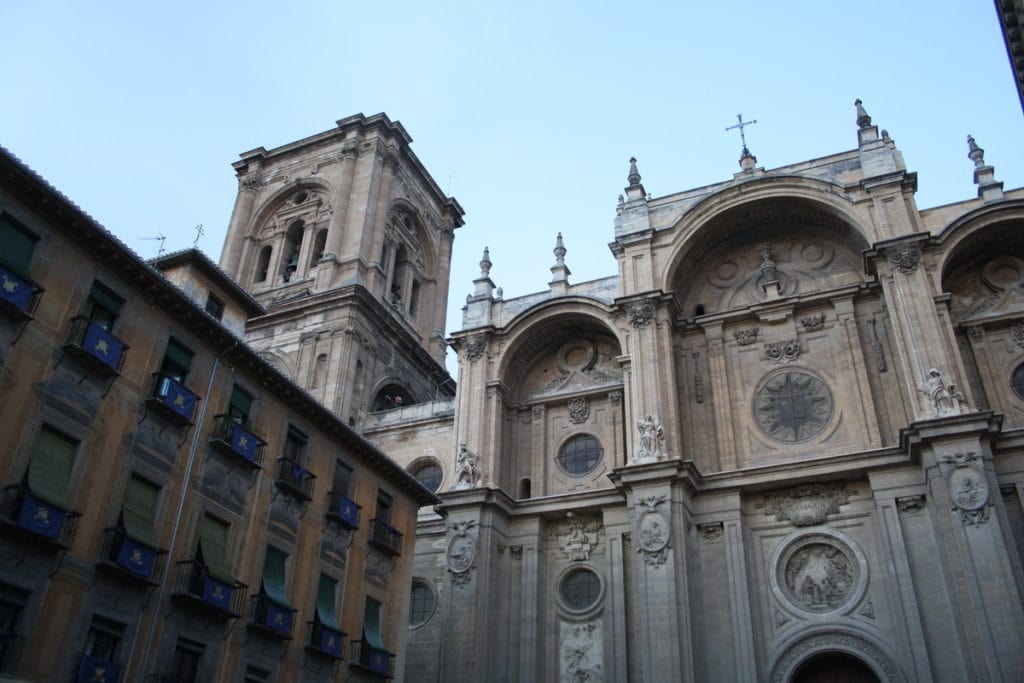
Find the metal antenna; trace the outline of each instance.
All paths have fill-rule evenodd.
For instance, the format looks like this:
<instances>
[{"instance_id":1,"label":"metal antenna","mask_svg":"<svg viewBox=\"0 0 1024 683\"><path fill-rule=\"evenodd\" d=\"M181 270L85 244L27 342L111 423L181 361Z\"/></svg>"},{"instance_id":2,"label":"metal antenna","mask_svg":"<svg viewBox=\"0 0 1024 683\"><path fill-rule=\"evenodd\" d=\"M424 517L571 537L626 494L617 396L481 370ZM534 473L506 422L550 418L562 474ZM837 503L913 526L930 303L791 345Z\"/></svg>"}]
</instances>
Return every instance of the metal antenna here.
<instances>
[{"instance_id":1,"label":"metal antenna","mask_svg":"<svg viewBox=\"0 0 1024 683\"><path fill-rule=\"evenodd\" d=\"M742 119L742 115L738 113L737 117L738 123L734 125L725 128L727 132L734 129L739 129L744 154L749 154L749 153L745 139L744 127L749 125L756 124L758 120L744 121Z\"/></svg>"},{"instance_id":2,"label":"metal antenna","mask_svg":"<svg viewBox=\"0 0 1024 683\"><path fill-rule=\"evenodd\" d=\"M194 227L197 234L193 244L194 247L197 246L199 240L204 234L203 224L199 224Z\"/></svg>"},{"instance_id":3,"label":"metal antenna","mask_svg":"<svg viewBox=\"0 0 1024 683\"><path fill-rule=\"evenodd\" d=\"M156 258L160 258L164 252L164 244L166 237L162 233L158 231L157 236L153 237L145 238L139 238L140 240L145 241L159 241L158 253Z\"/></svg>"}]
</instances>

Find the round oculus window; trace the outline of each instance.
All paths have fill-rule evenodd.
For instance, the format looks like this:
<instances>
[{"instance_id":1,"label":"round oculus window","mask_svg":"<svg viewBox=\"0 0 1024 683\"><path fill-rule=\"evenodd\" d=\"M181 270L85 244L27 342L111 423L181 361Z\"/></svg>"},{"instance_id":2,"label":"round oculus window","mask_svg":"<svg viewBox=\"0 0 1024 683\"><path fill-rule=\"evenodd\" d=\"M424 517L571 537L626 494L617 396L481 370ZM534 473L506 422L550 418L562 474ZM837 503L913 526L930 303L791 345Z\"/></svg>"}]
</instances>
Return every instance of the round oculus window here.
<instances>
[{"instance_id":1,"label":"round oculus window","mask_svg":"<svg viewBox=\"0 0 1024 683\"><path fill-rule=\"evenodd\" d=\"M772 375L761 384L754 397L754 417L760 429L770 437L779 441L793 443L807 440L823 432L832 418L833 402L829 389L821 379L806 372L791 370Z\"/></svg>"},{"instance_id":2,"label":"round oculus window","mask_svg":"<svg viewBox=\"0 0 1024 683\"><path fill-rule=\"evenodd\" d=\"M432 492L437 492L441 485L443 477L443 473L440 465L432 462L428 462L417 467L412 473L413 477Z\"/></svg>"},{"instance_id":3,"label":"round oculus window","mask_svg":"<svg viewBox=\"0 0 1024 683\"><path fill-rule=\"evenodd\" d=\"M601 593L601 584L600 579L594 571L586 568L580 568L570 571L562 580L559 589L559 594L562 601L568 609L579 612L593 607L599 600Z\"/></svg>"},{"instance_id":4,"label":"round oculus window","mask_svg":"<svg viewBox=\"0 0 1024 683\"><path fill-rule=\"evenodd\" d=\"M1011 389L1018 398L1024 400L1024 362L1015 368L1011 376Z\"/></svg>"},{"instance_id":5,"label":"round oculus window","mask_svg":"<svg viewBox=\"0 0 1024 683\"><path fill-rule=\"evenodd\" d=\"M583 476L593 471L602 458L602 451L599 441L591 435L576 435L568 440L563 446L556 460L558 465L562 471L571 476Z\"/></svg>"},{"instance_id":6,"label":"round oculus window","mask_svg":"<svg viewBox=\"0 0 1024 683\"><path fill-rule=\"evenodd\" d=\"M415 581L412 586L409 611L409 626L419 626L429 620L433 613L436 605L436 598L432 590L426 584L419 581Z\"/></svg>"}]
</instances>

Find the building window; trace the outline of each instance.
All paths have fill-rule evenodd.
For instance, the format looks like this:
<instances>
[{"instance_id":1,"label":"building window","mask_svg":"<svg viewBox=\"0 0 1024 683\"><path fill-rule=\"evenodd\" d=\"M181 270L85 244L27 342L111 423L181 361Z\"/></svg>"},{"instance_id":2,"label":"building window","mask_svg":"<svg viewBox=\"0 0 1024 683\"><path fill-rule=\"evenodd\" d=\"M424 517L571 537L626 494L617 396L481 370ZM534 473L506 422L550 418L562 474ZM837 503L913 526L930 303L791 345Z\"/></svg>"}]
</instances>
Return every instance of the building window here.
<instances>
[{"instance_id":1,"label":"building window","mask_svg":"<svg viewBox=\"0 0 1024 683\"><path fill-rule=\"evenodd\" d=\"M289 426L286 436L284 448L283 457L297 464L303 463L306 446L308 442L308 436L304 433L293 426Z\"/></svg>"},{"instance_id":2,"label":"building window","mask_svg":"<svg viewBox=\"0 0 1024 683\"><path fill-rule=\"evenodd\" d=\"M558 465L562 471L571 476L583 476L593 471L602 458L602 449L597 439L592 436L583 434L575 436L565 443L556 459Z\"/></svg>"},{"instance_id":3,"label":"building window","mask_svg":"<svg viewBox=\"0 0 1024 683\"><path fill-rule=\"evenodd\" d=\"M45 504L52 505L66 512L72 509L68 491L72 473L77 442L45 425L39 431L33 444L28 473L28 483L31 493Z\"/></svg>"},{"instance_id":4,"label":"building window","mask_svg":"<svg viewBox=\"0 0 1024 683\"><path fill-rule=\"evenodd\" d=\"M205 305L205 311L218 320L222 320L224 309L224 303L211 293L209 293Z\"/></svg>"},{"instance_id":5,"label":"building window","mask_svg":"<svg viewBox=\"0 0 1024 683\"><path fill-rule=\"evenodd\" d=\"M560 583L559 594L562 601L569 610L579 612L593 607L599 600L601 593L601 583L597 574L592 570L585 568L577 568L566 574Z\"/></svg>"},{"instance_id":6,"label":"building window","mask_svg":"<svg viewBox=\"0 0 1024 683\"><path fill-rule=\"evenodd\" d=\"M374 412L392 409L415 403L411 394L408 390L401 386L396 384L389 384L379 390L373 402L372 411Z\"/></svg>"},{"instance_id":7,"label":"building window","mask_svg":"<svg viewBox=\"0 0 1024 683\"><path fill-rule=\"evenodd\" d=\"M85 647L79 669L77 681L114 681L118 679L119 667L116 661L119 646L124 634L125 625L97 615L93 617L87 637Z\"/></svg>"},{"instance_id":8,"label":"building window","mask_svg":"<svg viewBox=\"0 0 1024 683\"><path fill-rule=\"evenodd\" d=\"M376 505L376 519L387 525L391 526L393 514L393 498L387 493L382 491L378 491Z\"/></svg>"},{"instance_id":9,"label":"building window","mask_svg":"<svg viewBox=\"0 0 1024 683\"><path fill-rule=\"evenodd\" d=\"M429 461L418 465L412 472L413 477L421 484L432 492L436 492L440 488L443 478L443 472L440 464L435 461Z\"/></svg>"},{"instance_id":10,"label":"building window","mask_svg":"<svg viewBox=\"0 0 1024 683\"><path fill-rule=\"evenodd\" d=\"M246 668L243 683L270 683L271 679L271 672L267 670L251 665L247 665Z\"/></svg>"},{"instance_id":11,"label":"building window","mask_svg":"<svg viewBox=\"0 0 1024 683\"><path fill-rule=\"evenodd\" d=\"M164 358L161 365L160 371L180 383L183 383L190 369L191 363L195 354L190 350L172 338L169 340L165 350Z\"/></svg>"},{"instance_id":12,"label":"building window","mask_svg":"<svg viewBox=\"0 0 1024 683\"><path fill-rule=\"evenodd\" d=\"M108 333L112 330L121 308L125 301L99 282L95 282L86 301L85 317Z\"/></svg>"},{"instance_id":13,"label":"building window","mask_svg":"<svg viewBox=\"0 0 1024 683\"><path fill-rule=\"evenodd\" d=\"M258 257L255 272L254 282L265 282L268 276L270 260L272 255L273 246L267 245L262 248Z\"/></svg>"},{"instance_id":14,"label":"building window","mask_svg":"<svg viewBox=\"0 0 1024 683\"><path fill-rule=\"evenodd\" d=\"M200 539L197 557L207 568L210 574L223 581L232 581L228 558L228 542L230 528L229 524L205 513L200 524Z\"/></svg>"},{"instance_id":15,"label":"building window","mask_svg":"<svg viewBox=\"0 0 1024 683\"><path fill-rule=\"evenodd\" d=\"M333 478L333 491L348 497L350 491L353 469L340 459L336 461Z\"/></svg>"},{"instance_id":16,"label":"building window","mask_svg":"<svg viewBox=\"0 0 1024 683\"><path fill-rule=\"evenodd\" d=\"M20 617L29 597L29 592L7 584L0 583L0 674L13 675L17 664L17 656L19 652L21 643L21 635L18 631L20 624Z\"/></svg>"},{"instance_id":17,"label":"building window","mask_svg":"<svg viewBox=\"0 0 1024 683\"><path fill-rule=\"evenodd\" d=\"M228 417L240 425L248 425L253 401L253 397L237 385L233 385L232 392L227 411Z\"/></svg>"},{"instance_id":18,"label":"building window","mask_svg":"<svg viewBox=\"0 0 1024 683\"><path fill-rule=\"evenodd\" d=\"M290 636L292 628L294 609L288 600L286 571L287 557L286 553L272 546L267 546L260 592L254 603L254 622L281 635Z\"/></svg>"},{"instance_id":19,"label":"building window","mask_svg":"<svg viewBox=\"0 0 1024 683\"><path fill-rule=\"evenodd\" d=\"M4 245L0 257L0 262L18 276L28 278L30 274L32 258L38 238L5 215L0 215L0 244Z\"/></svg>"},{"instance_id":20,"label":"building window","mask_svg":"<svg viewBox=\"0 0 1024 683\"><path fill-rule=\"evenodd\" d=\"M1015 368L1011 377L1011 388L1016 396L1024 401L1024 362Z\"/></svg>"},{"instance_id":21,"label":"building window","mask_svg":"<svg viewBox=\"0 0 1024 683\"><path fill-rule=\"evenodd\" d=\"M430 587L425 583L418 580L414 580L412 586L409 614L409 625L414 627L419 626L427 622L432 615L436 606L436 597Z\"/></svg>"},{"instance_id":22,"label":"building window","mask_svg":"<svg viewBox=\"0 0 1024 683\"><path fill-rule=\"evenodd\" d=\"M205 647L200 643L183 638L179 638L174 651L169 679L175 683L196 683L199 679L199 668Z\"/></svg>"},{"instance_id":23,"label":"building window","mask_svg":"<svg viewBox=\"0 0 1024 683\"><path fill-rule=\"evenodd\" d=\"M124 504L122 510L122 523L129 536L154 548L159 547L154 531L155 527L157 504L160 487L132 472L129 479L125 494Z\"/></svg>"},{"instance_id":24,"label":"building window","mask_svg":"<svg viewBox=\"0 0 1024 683\"><path fill-rule=\"evenodd\" d=\"M315 267L324 254L326 243L327 233L327 229L321 229L316 235L314 240L310 263L310 268Z\"/></svg>"}]
</instances>

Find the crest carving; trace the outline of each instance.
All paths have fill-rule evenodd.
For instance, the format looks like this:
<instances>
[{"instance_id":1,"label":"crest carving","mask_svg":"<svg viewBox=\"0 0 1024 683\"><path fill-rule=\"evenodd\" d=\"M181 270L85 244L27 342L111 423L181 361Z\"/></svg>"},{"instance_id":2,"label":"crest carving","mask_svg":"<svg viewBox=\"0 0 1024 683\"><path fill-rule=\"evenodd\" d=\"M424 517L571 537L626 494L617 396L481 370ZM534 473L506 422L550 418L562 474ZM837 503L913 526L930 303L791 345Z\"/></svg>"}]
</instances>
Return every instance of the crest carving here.
<instances>
[{"instance_id":1,"label":"crest carving","mask_svg":"<svg viewBox=\"0 0 1024 683\"><path fill-rule=\"evenodd\" d=\"M569 413L569 418L572 423L577 424L586 422L589 416L589 404L586 397L570 399L568 407Z\"/></svg>"},{"instance_id":2,"label":"crest carving","mask_svg":"<svg viewBox=\"0 0 1024 683\"><path fill-rule=\"evenodd\" d=\"M638 522L637 549L648 566L658 567L666 564L670 529L669 522L662 509L666 501L666 495L650 495L640 500L636 508L640 513Z\"/></svg>"},{"instance_id":3,"label":"crest carving","mask_svg":"<svg viewBox=\"0 0 1024 683\"><path fill-rule=\"evenodd\" d=\"M486 346L486 335L482 334L469 335L463 342L463 351L467 360L473 361L481 357Z\"/></svg>"},{"instance_id":4,"label":"crest carving","mask_svg":"<svg viewBox=\"0 0 1024 683\"><path fill-rule=\"evenodd\" d=\"M641 328L647 326L654 317L655 308L652 300L633 301L627 304L627 314L630 325L634 328Z\"/></svg>"},{"instance_id":5,"label":"crest carving","mask_svg":"<svg viewBox=\"0 0 1024 683\"><path fill-rule=\"evenodd\" d=\"M823 523L828 515L840 512L840 506L848 503L848 495L845 484L841 483L823 484L813 483L780 490L770 491L764 494L765 500L763 504L766 514L774 515L777 521L788 521L798 527L815 525Z\"/></svg>"},{"instance_id":6,"label":"crest carving","mask_svg":"<svg viewBox=\"0 0 1024 683\"><path fill-rule=\"evenodd\" d=\"M600 521L593 518L580 517L570 511L567 515L569 521L567 526L555 530L554 534L558 537L560 546L567 556L570 562L589 561L591 553L597 544L597 533L601 526Z\"/></svg>"},{"instance_id":7,"label":"crest carving","mask_svg":"<svg viewBox=\"0 0 1024 683\"><path fill-rule=\"evenodd\" d=\"M919 242L906 242L894 245L885 248L884 252L888 261L892 267L905 275L913 274L917 269L920 261L921 253L921 248Z\"/></svg>"},{"instance_id":8,"label":"crest carving","mask_svg":"<svg viewBox=\"0 0 1024 683\"><path fill-rule=\"evenodd\" d=\"M973 452L944 456L940 461L940 468L947 479L954 511L959 513L962 522L969 526L977 526L987 521L989 516L990 492L983 467L982 458Z\"/></svg>"},{"instance_id":9,"label":"crest carving","mask_svg":"<svg viewBox=\"0 0 1024 683\"><path fill-rule=\"evenodd\" d=\"M461 520L450 525L448 529L455 533L449 541L446 551L446 559L448 571L452 574L453 583L459 587L469 582L469 571L472 567L476 552L476 539L470 532L477 524L476 520Z\"/></svg>"}]
</instances>

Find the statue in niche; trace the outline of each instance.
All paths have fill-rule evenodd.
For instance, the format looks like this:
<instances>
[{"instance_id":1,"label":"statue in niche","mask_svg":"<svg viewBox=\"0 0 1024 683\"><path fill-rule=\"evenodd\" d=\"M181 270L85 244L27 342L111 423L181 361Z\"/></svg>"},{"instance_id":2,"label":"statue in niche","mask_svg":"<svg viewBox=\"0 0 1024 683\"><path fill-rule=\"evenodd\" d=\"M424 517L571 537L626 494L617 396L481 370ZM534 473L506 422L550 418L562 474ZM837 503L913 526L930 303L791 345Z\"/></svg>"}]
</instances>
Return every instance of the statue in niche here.
<instances>
[{"instance_id":1,"label":"statue in niche","mask_svg":"<svg viewBox=\"0 0 1024 683\"><path fill-rule=\"evenodd\" d=\"M661 460L664 440L664 430L660 422L648 412L643 419L637 422L639 434L639 452L636 460Z\"/></svg>"},{"instance_id":2,"label":"statue in niche","mask_svg":"<svg viewBox=\"0 0 1024 683\"><path fill-rule=\"evenodd\" d=\"M462 444L457 455L454 489L462 489L475 487L479 483L480 477L479 460L479 456L468 450L466 444Z\"/></svg>"},{"instance_id":3,"label":"statue in niche","mask_svg":"<svg viewBox=\"0 0 1024 683\"><path fill-rule=\"evenodd\" d=\"M938 369L932 368L926 381L918 386L919 392L928 397L931 401L934 412L941 416L962 414L968 410L964 395L956 387L955 383L947 383Z\"/></svg>"}]
</instances>

